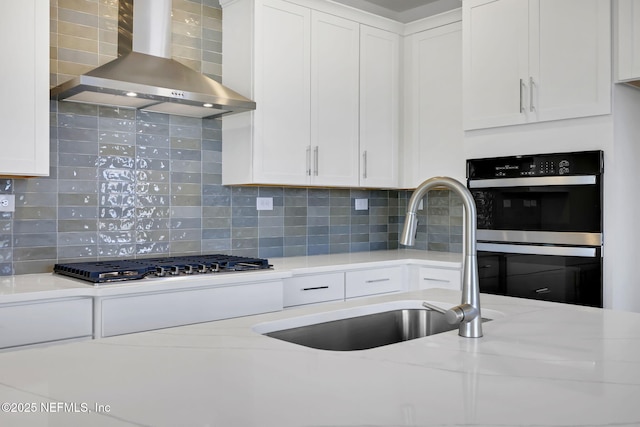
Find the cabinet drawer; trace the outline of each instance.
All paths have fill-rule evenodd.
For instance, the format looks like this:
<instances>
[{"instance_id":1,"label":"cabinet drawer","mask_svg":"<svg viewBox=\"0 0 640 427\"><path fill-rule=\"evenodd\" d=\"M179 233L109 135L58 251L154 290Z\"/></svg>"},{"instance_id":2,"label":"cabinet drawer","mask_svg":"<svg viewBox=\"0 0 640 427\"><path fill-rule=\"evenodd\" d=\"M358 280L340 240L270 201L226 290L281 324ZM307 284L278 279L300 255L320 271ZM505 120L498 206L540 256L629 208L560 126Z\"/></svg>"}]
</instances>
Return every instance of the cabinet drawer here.
<instances>
[{"instance_id":1,"label":"cabinet drawer","mask_svg":"<svg viewBox=\"0 0 640 427\"><path fill-rule=\"evenodd\" d=\"M92 311L92 298L71 298L67 299L9 304L0 306L0 348L4 348L42 343L73 338L89 337L93 334Z\"/></svg>"},{"instance_id":2,"label":"cabinet drawer","mask_svg":"<svg viewBox=\"0 0 640 427\"><path fill-rule=\"evenodd\" d=\"M419 270L419 289L438 288L443 288L457 290L461 290L461 271L456 269L449 269L426 267L421 267Z\"/></svg>"},{"instance_id":3,"label":"cabinet drawer","mask_svg":"<svg viewBox=\"0 0 640 427\"><path fill-rule=\"evenodd\" d=\"M343 300L345 296L344 277L344 273L335 273L301 276L296 276L284 280L284 306L287 307L308 304L330 301Z\"/></svg>"},{"instance_id":4,"label":"cabinet drawer","mask_svg":"<svg viewBox=\"0 0 640 427\"><path fill-rule=\"evenodd\" d=\"M394 292L402 290L403 271L403 267L392 267L388 268L383 268L368 270L346 272L346 277L345 294L346 298L350 298L385 293Z\"/></svg>"},{"instance_id":5,"label":"cabinet drawer","mask_svg":"<svg viewBox=\"0 0 640 427\"><path fill-rule=\"evenodd\" d=\"M101 337L110 336L211 321L262 313L282 310L282 281L277 281L238 285L216 288L194 289L181 291L106 298L101 301Z\"/></svg>"}]
</instances>

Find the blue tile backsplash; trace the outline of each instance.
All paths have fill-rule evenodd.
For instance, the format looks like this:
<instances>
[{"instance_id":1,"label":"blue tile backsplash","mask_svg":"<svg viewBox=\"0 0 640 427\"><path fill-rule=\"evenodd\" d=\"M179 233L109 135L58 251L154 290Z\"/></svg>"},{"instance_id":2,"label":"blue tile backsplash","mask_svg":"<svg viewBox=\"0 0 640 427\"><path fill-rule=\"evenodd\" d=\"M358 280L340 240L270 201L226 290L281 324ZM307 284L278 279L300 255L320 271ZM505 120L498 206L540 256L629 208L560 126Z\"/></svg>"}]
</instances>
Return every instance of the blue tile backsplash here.
<instances>
[{"instance_id":1,"label":"blue tile backsplash","mask_svg":"<svg viewBox=\"0 0 640 427\"><path fill-rule=\"evenodd\" d=\"M48 178L0 179L0 193L16 194L16 212L0 214L0 275L50 272L55 262L65 262L193 253L220 253L265 257L291 256L396 249L410 191L380 190L268 187L230 187L221 185L222 159L221 120L187 118L139 111L51 101L51 172ZM426 210L419 212L418 248L445 251L461 252L462 208L459 199L446 191L431 191L425 203ZM221 15L217 0L185 1L173 7L188 3L201 4L209 28L201 28L202 35L209 38L211 52L203 52L200 67L219 80L220 61ZM256 197L273 197L273 210L256 211ZM355 198L368 198L369 209L361 212L354 209ZM63 19L58 1L52 0L52 20ZM61 76L52 74L52 85Z\"/></svg>"}]
</instances>

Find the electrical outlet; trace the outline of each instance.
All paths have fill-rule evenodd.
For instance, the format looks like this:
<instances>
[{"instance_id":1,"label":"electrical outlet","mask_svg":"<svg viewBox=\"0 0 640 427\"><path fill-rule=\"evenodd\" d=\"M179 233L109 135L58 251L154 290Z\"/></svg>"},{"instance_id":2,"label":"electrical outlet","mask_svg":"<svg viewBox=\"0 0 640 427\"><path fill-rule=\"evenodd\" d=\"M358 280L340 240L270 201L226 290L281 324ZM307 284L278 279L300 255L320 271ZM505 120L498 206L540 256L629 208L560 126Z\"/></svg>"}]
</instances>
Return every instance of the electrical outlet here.
<instances>
[{"instance_id":1,"label":"electrical outlet","mask_svg":"<svg viewBox=\"0 0 640 427\"><path fill-rule=\"evenodd\" d=\"M355 210L368 210L368 199L355 199Z\"/></svg>"},{"instance_id":2,"label":"electrical outlet","mask_svg":"<svg viewBox=\"0 0 640 427\"><path fill-rule=\"evenodd\" d=\"M256 200L256 209L259 210L273 210L273 198L271 197L257 197Z\"/></svg>"},{"instance_id":3,"label":"electrical outlet","mask_svg":"<svg viewBox=\"0 0 640 427\"><path fill-rule=\"evenodd\" d=\"M15 195L11 194L0 194L0 212L14 212L15 210Z\"/></svg>"}]
</instances>

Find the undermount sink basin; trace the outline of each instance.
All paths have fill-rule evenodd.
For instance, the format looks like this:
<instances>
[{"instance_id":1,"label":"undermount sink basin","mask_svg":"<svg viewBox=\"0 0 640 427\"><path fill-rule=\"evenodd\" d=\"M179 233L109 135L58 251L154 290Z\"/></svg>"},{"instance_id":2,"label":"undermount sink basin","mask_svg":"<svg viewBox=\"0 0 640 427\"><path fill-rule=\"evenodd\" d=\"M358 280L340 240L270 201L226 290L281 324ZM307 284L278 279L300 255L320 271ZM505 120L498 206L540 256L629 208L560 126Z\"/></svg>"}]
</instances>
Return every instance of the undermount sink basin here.
<instances>
[{"instance_id":1,"label":"undermount sink basin","mask_svg":"<svg viewBox=\"0 0 640 427\"><path fill-rule=\"evenodd\" d=\"M393 303L381 304L350 309L261 324L255 326L254 331L270 337L308 347L325 350L343 351L364 350L437 334L458 329L458 325L451 325L445 321L444 314L421 307L421 301L398 301ZM492 318L499 317L502 314L489 310ZM483 311L483 322L491 320ZM440 303L434 303L439 306L449 307Z\"/></svg>"}]
</instances>

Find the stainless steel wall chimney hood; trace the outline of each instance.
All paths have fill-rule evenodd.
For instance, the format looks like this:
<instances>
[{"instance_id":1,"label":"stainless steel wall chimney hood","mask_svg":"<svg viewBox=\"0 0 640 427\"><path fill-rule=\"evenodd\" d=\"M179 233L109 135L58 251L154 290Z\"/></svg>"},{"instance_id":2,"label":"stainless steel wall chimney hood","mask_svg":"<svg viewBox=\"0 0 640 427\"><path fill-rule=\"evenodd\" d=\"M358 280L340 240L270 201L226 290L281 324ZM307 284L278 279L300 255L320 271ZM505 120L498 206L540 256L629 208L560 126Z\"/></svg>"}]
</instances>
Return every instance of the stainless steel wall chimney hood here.
<instances>
[{"instance_id":1,"label":"stainless steel wall chimney hood","mask_svg":"<svg viewBox=\"0 0 640 427\"><path fill-rule=\"evenodd\" d=\"M171 58L171 0L119 0L118 58L91 71L53 88L50 93L52 99L133 109L200 118L213 118L228 114L254 110L255 102L225 87L216 81L187 67Z\"/></svg>"}]
</instances>

